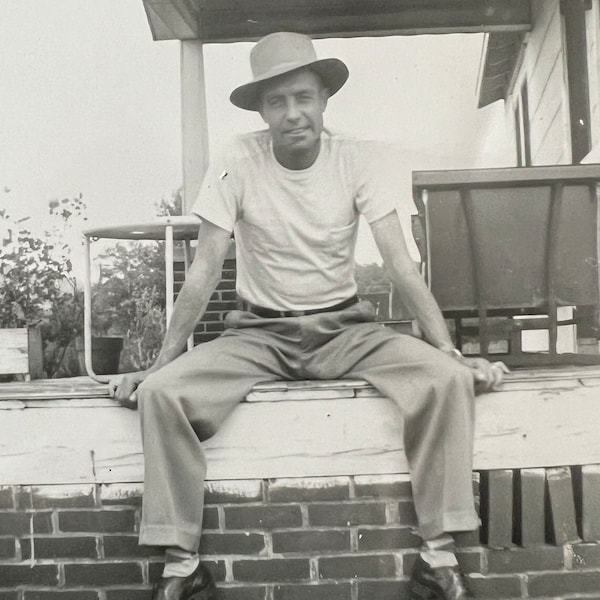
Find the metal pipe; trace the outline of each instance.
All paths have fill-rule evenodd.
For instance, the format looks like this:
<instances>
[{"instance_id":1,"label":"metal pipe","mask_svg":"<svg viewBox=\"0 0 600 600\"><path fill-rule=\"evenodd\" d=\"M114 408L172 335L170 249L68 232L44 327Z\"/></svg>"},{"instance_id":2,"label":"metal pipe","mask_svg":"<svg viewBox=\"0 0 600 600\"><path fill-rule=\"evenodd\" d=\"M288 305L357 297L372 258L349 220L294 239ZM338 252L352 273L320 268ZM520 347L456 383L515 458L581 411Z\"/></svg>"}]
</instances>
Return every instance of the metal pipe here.
<instances>
[{"instance_id":1,"label":"metal pipe","mask_svg":"<svg viewBox=\"0 0 600 600\"><path fill-rule=\"evenodd\" d=\"M101 377L96 374L93 369L92 358L92 310L91 275L91 257L90 238L84 234L85 265L84 286L84 355L86 371L89 377L100 383L108 383L109 379L106 377Z\"/></svg>"},{"instance_id":2,"label":"metal pipe","mask_svg":"<svg viewBox=\"0 0 600 600\"><path fill-rule=\"evenodd\" d=\"M184 241L184 269L185 279L187 279L187 274L190 266L191 260L191 249L190 240L186 238ZM193 331L187 341L187 350L189 351L193 349L194 345L194 336Z\"/></svg>"},{"instance_id":3,"label":"metal pipe","mask_svg":"<svg viewBox=\"0 0 600 600\"><path fill-rule=\"evenodd\" d=\"M173 238L173 227L171 224L167 224L165 228L165 267L166 279L165 283L166 289L166 323L168 328L173 311L174 301L174 254L173 247L174 243Z\"/></svg>"}]
</instances>

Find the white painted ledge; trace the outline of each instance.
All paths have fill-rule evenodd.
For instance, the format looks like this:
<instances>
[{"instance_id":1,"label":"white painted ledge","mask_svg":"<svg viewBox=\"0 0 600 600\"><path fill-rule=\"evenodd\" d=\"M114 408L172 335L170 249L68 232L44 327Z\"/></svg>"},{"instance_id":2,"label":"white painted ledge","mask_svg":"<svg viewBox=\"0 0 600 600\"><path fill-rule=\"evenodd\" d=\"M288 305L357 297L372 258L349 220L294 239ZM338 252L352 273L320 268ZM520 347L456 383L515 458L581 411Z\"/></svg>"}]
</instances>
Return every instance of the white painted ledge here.
<instances>
[{"instance_id":1,"label":"white painted ledge","mask_svg":"<svg viewBox=\"0 0 600 600\"><path fill-rule=\"evenodd\" d=\"M403 450L400 419L394 405L361 382L338 382L333 386L299 383L262 385L247 402L236 408L219 433L205 444L211 480L407 473L407 466ZM137 413L119 407L109 398L72 400L0 400L0 485L26 485L88 483L138 482L143 481L143 460ZM530 372L513 375L504 385L502 391L478 397L474 469L528 468L600 463L600 372L597 368L576 371Z\"/></svg>"}]
</instances>

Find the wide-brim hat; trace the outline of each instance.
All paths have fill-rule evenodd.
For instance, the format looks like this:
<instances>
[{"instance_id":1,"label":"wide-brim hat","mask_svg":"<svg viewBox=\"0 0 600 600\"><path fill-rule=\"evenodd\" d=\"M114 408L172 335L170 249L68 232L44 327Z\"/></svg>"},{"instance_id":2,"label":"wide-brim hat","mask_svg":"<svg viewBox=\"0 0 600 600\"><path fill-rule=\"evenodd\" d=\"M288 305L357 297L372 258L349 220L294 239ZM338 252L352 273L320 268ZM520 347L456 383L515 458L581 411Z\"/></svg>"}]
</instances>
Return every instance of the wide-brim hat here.
<instances>
[{"instance_id":1,"label":"wide-brim hat","mask_svg":"<svg viewBox=\"0 0 600 600\"><path fill-rule=\"evenodd\" d=\"M307 67L316 72L322 79L324 86L328 88L330 95L335 94L344 84L348 78L349 72L345 64L337 58L318 59L310 38L306 35L288 32L278 32L266 36L257 42L250 53L250 60L253 77L252 81L236 88L230 95L231 102L240 108L254 111L259 109L259 90L262 83L270 79Z\"/></svg>"}]
</instances>

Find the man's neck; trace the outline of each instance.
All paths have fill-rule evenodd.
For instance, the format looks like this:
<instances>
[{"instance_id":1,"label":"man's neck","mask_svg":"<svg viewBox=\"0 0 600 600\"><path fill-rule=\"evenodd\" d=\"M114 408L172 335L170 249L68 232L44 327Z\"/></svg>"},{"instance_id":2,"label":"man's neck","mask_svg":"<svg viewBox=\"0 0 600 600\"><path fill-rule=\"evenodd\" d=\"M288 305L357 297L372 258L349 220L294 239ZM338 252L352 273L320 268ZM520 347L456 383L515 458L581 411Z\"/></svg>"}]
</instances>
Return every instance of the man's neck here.
<instances>
[{"instance_id":1,"label":"man's neck","mask_svg":"<svg viewBox=\"0 0 600 600\"><path fill-rule=\"evenodd\" d=\"M274 147L273 151L276 159L283 167L292 170L301 170L306 169L313 165L317 159L320 151L320 139L313 147L308 150L300 152L287 152L279 148Z\"/></svg>"}]
</instances>

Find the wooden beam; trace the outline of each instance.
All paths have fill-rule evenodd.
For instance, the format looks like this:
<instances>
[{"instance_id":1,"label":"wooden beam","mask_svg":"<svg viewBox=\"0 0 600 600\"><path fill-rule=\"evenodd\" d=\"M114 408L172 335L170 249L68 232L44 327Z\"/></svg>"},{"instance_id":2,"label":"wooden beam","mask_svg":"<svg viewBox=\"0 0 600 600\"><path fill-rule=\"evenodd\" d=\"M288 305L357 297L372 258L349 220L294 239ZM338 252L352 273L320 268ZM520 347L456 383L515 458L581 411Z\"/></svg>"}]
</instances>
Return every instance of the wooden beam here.
<instances>
[{"instance_id":1,"label":"wooden beam","mask_svg":"<svg viewBox=\"0 0 600 600\"><path fill-rule=\"evenodd\" d=\"M146 13L153 36L154 40L178 39L182 40L187 39L197 39L199 34L198 21L198 15L193 5L187 0L144 0L144 5Z\"/></svg>"},{"instance_id":2,"label":"wooden beam","mask_svg":"<svg viewBox=\"0 0 600 600\"><path fill-rule=\"evenodd\" d=\"M588 73L588 52L586 36L586 11L591 8L591 2L587 0L561 0L561 11L564 15L564 23L569 100L572 163L578 163L591 151L591 124L589 78Z\"/></svg>"},{"instance_id":3,"label":"wooden beam","mask_svg":"<svg viewBox=\"0 0 600 600\"><path fill-rule=\"evenodd\" d=\"M258 0L253 2L205 0L200 24L202 40L213 42L254 40L274 31L288 30L306 33L314 37L343 37L453 33L466 33L492 31L518 31L531 29L529 3L521 0L483 0L467 1L441 0L424 2L389 0L380 1L348 0L310 0L300 3L293 0Z\"/></svg>"},{"instance_id":4,"label":"wooden beam","mask_svg":"<svg viewBox=\"0 0 600 600\"><path fill-rule=\"evenodd\" d=\"M233 479L407 473L408 469L403 449L401 418L391 400L379 397L357 397L350 392L347 398L244 403L237 407L219 432L205 444L210 479ZM18 484L135 482L143 480L143 465L138 413L117 406L115 401L102 400L97 408L82 400L64 401L0 402L0 485ZM477 398L474 466L476 470L512 469L594 464L600 464L600 446L597 440L600 406L597 399L599 386L581 385L574 389L544 389L514 390L483 395Z\"/></svg>"},{"instance_id":5,"label":"wooden beam","mask_svg":"<svg viewBox=\"0 0 600 600\"><path fill-rule=\"evenodd\" d=\"M195 4L188 0L143 0L155 39L190 39L192 34L206 42L226 42L255 40L274 31L288 30L306 33L314 37L345 37L510 31L527 31L531 29L529 1L523 0L430 0L426 2L414 0L307 0L300 2L293 0L197 0ZM171 37L156 37L160 27L171 30ZM200 16L194 24L196 12Z\"/></svg>"},{"instance_id":6,"label":"wooden beam","mask_svg":"<svg viewBox=\"0 0 600 600\"><path fill-rule=\"evenodd\" d=\"M184 192L183 199L183 213L187 215L199 192L208 164L209 149L205 73L202 41L194 40L181 42L181 71L182 149Z\"/></svg>"}]
</instances>

